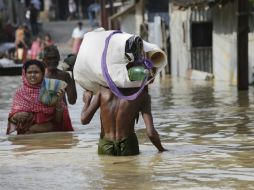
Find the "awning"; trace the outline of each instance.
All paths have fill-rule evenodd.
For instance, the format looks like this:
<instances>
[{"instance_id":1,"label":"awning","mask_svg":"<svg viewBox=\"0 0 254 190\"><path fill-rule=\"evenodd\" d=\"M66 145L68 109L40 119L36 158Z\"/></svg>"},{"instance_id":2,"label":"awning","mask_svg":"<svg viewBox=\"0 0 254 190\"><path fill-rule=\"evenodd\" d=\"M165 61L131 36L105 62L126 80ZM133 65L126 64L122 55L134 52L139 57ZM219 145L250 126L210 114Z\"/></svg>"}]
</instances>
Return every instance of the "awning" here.
<instances>
[{"instance_id":1,"label":"awning","mask_svg":"<svg viewBox=\"0 0 254 190\"><path fill-rule=\"evenodd\" d=\"M114 20L115 19L123 16L135 10L135 4L133 4L126 7L126 8L109 17L110 20Z\"/></svg>"},{"instance_id":2,"label":"awning","mask_svg":"<svg viewBox=\"0 0 254 190\"><path fill-rule=\"evenodd\" d=\"M211 6L215 6L213 5L219 4L223 5L231 1L234 1L232 0L172 0L172 2L170 2L177 6L186 8L189 7L198 7Z\"/></svg>"}]
</instances>

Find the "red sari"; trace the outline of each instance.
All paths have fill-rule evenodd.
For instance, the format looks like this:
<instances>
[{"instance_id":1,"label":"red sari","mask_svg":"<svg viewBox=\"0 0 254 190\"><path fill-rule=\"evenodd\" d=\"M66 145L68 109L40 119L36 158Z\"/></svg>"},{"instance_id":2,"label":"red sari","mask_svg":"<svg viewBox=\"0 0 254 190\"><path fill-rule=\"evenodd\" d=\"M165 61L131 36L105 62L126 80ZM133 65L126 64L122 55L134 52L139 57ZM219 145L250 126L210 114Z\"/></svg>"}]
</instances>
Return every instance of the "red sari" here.
<instances>
[{"instance_id":1,"label":"red sari","mask_svg":"<svg viewBox=\"0 0 254 190\"><path fill-rule=\"evenodd\" d=\"M40 90L41 84L35 85L30 85L25 76L25 72L23 69L22 76L23 86L19 89L16 91L10 113L9 114L8 121L9 119L7 130L7 132L5 133L9 134L14 131L17 130L18 134L20 134L24 133L23 131L19 131L17 127L17 126L10 122L10 118L15 114L19 112L26 112L33 113L33 118L31 122L32 123L21 124L24 125L28 125L30 126L36 124L41 124L49 122L52 122L54 126L55 131L73 131L73 129L70 118L69 114L68 109L65 103L62 100L63 114L63 120L61 123L57 123L53 121L53 119L55 115L56 110L55 106L49 106L45 105L38 101L38 98Z\"/></svg>"}]
</instances>

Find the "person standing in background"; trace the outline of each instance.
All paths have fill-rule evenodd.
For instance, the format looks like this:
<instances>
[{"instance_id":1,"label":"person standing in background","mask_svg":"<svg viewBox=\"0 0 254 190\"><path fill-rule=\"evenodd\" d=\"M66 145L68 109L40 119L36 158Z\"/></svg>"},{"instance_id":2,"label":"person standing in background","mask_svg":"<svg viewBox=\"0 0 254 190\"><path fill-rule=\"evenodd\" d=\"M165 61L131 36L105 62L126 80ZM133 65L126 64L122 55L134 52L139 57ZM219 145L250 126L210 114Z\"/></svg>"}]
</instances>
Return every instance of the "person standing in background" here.
<instances>
[{"instance_id":1,"label":"person standing in background","mask_svg":"<svg viewBox=\"0 0 254 190\"><path fill-rule=\"evenodd\" d=\"M77 25L78 26L74 28L72 34L72 52L73 54L77 54L78 52L83 39L84 34L87 32L83 26L83 23L82 22L78 22Z\"/></svg>"},{"instance_id":2,"label":"person standing in background","mask_svg":"<svg viewBox=\"0 0 254 190\"><path fill-rule=\"evenodd\" d=\"M28 48L30 48L32 44L32 35L30 30L29 29L28 25L25 23L26 24L23 24L24 29L25 41L26 45L27 43Z\"/></svg>"},{"instance_id":3,"label":"person standing in background","mask_svg":"<svg viewBox=\"0 0 254 190\"><path fill-rule=\"evenodd\" d=\"M29 8L29 12L30 12L28 17L29 19L30 24L32 32L32 33L35 37L37 35L39 31L38 22L38 18L40 10L40 1L33 0L30 5Z\"/></svg>"},{"instance_id":4,"label":"person standing in background","mask_svg":"<svg viewBox=\"0 0 254 190\"><path fill-rule=\"evenodd\" d=\"M76 4L74 0L69 0L68 5L69 11L69 15L68 20L72 20L76 18L76 14L77 8Z\"/></svg>"},{"instance_id":5,"label":"person standing in background","mask_svg":"<svg viewBox=\"0 0 254 190\"><path fill-rule=\"evenodd\" d=\"M97 16L100 11L100 4L95 2L95 3L90 4L87 9L87 12L90 26L93 27L97 25L97 23L95 21Z\"/></svg>"},{"instance_id":6,"label":"person standing in background","mask_svg":"<svg viewBox=\"0 0 254 190\"><path fill-rule=\"evenodd\" d=\"M25 30L23 25L18 25L20 26L16 29L15 34L15 43L16 55L16 59L21 61L23 64L26 60L26 56L28 47L25 41Z\"/></svg>"},{"instance_id":7,"label":"person standing in background","mask_svg":"<svg viewBox=\"0 0 254 190\"><path fill-rule=\"evenodd\" d=\"M37 59L39 59L39 56L42 50L42 40L40 36L37 36L33 42L31 48L30 52L31 56L31 58L32 60Z\"/></svg>"},{"instance_id":8,"label":"person standing in background","mask_svg":"<svg viewBox=\"0 0 254 190\"><path fill-rule=\"evenodd\" d=\"M44 48L48 46L54 45L55 43L53 39L52 39L50 34L47 33L44 37L43 42L43 44Z\"/></svg>"}]
</instances>

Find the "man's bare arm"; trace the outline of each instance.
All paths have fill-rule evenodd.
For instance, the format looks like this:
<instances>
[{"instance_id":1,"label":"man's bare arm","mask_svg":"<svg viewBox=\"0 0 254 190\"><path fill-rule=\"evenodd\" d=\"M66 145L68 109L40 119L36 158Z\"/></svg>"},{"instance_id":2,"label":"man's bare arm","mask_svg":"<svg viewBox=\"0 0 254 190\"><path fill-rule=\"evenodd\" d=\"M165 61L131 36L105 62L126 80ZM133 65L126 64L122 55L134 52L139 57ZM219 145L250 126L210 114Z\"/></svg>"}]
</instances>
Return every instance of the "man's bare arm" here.
<instances>
[{"instance_id":1,"label":"man's bare arm","mask_svg":"<svg viewBox=\"0 0 254 190\"><path fill-rule=\"evenodd\" d=\"M93 117L98 108L99 108L100 104L100 93L98 93L93 97L92 93L88 91L84 93L83 100L85 104L82 110L81 115L81 123L84 125L89 123Z\"/></svg>"},{"instance_id":2,"label":"man's bare arm","mask_svg":"<svg viewBox=\"0 0 254 190\"><path fill-rule=\"evenodd\" d=\"M75 81L73 78L72 79L68 73L66 74L68 74L67 77L68 75L67 79L68 77L67 81L68 87L67 85L66 91L69 104L73 104L72 105L76 103L77 97L77 93Z\"/></svg>"},{"instance_id":3,"label":"man's bare arm","mask_svg":"<svg viewBox=\"0 0 254 190\"><path fill-rule=\"evenodd\" d=\"M146 131L147 135L148 136L150 140L153 144L160 152L165 151L167 150L165 149L164 149L161 143L161 141L157 131L156 130L153 123L153 119L151 111L151 99L149 95L148 95L143 99L144 103L143 101L142 111L141 109L143 119L146 127Z\"/></svg>"},{"instance_id":4,"label":"man's bare arm","mask_svg":"<svg viewBox=\"0 0 254 190\"><path fill-rule=\"evenodd\" d=\"M161 152L166 151L166 149L164 149L161 143L160 137L159 137L158 133L155 128L154 128L152 115L149 113L143 113L142 116L143 117L146 128L146 132L148 137L149 137L150 140L157 149Z\"/></svg>"}]
</instances>

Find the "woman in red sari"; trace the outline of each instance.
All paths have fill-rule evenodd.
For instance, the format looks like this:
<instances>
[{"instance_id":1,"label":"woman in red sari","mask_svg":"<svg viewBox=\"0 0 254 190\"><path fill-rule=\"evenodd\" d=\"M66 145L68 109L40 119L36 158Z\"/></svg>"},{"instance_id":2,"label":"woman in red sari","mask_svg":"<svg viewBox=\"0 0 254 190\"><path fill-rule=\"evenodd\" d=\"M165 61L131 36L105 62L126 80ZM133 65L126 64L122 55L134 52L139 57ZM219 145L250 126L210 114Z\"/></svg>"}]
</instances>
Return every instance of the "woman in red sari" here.
<instances>
[{"instance_id":1,"label":"woman in red sari","mask_svg":"<svg viewBox=\"0 0 254 190\"><path fill-rule=\"evenodd\" d=\"M11 110L9 114L7 132L5 133L9 134L12 132L17 131L17 134L24 134L37 133L57 131L73 131L72 127L71 122L67 108L63 101L63 94L60 90L56 104L51 106L43 104L39 100L39 96L40 90L45 73L45 68L42 62L36 60L32 60L26 62L23 67L22 75L22 79L23 83L22 87L16 91L14 98L13 103Z\"/></svg>"}]
</instances>

